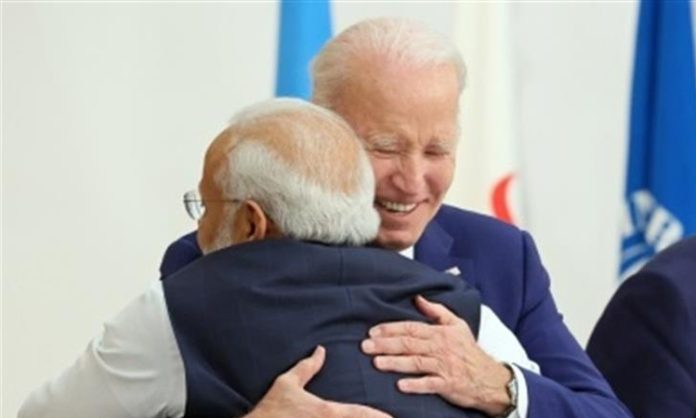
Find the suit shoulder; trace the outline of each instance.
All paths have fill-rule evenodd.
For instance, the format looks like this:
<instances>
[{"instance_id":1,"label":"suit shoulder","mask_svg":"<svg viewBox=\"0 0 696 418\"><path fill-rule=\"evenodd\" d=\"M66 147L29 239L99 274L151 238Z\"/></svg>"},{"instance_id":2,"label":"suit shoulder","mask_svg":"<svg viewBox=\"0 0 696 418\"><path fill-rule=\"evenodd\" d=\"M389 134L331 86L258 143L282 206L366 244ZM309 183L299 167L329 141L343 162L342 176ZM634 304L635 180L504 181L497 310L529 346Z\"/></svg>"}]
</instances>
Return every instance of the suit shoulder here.
<instances>
[{"instance_id":1,"label":"suit shoulder","mask_svg":"<svg viewBox=\"0 0 696 418\"><path fill-rule=\"evenodd\" d=\"M447 205L443 205L437 214L434 220L437 223L451 235L455 237L466 236L476 236L479 240L483 237L488 237L505 240L520 240L523 233L519 228L515 226L490 216L459 208Z\"/></svg>"},{"instance_id":2,"label":"suit shoulder","mask_svg":"<svg viewBox=\"0 0 696 418\"><path fill-rule=\"evenodd\" d=\"M165 252L160 265L160 270L161 278L164 278L176 272L193 261L199 258L202 254L197 242L196 230L179 238L168 246Z\"/></svg>"},{"instance_id":3,"label":"suit shoulder","mask_svg":"<svg viewBox=\"0 0 696 418\"><path fill-rule=\"evenodd\" d=\"M693 272L696 271L696 236L692 236L673 245L661 252L640 270L636 275L643 275L648 274L662 277L661 280L673 282L677 287L690 287L696 290L696 280L693 279Z\"/></svg>"},{"instance_id":4,"label":"suit shoulder","mask_svg":"<svg viewBox=\"0 0 696 418\"><path fill-rule=\"evenodd\" d=\"M682 306L689 312L689 317L696 318L696 281L693 274L696 269L696 237L679 242L660 253L642 269L624 282L616 293L620 295L635 293L641 295L640 300L652 300L654 304L662 305L669 304L673 307Z\"/></svg>"}]
</instances>

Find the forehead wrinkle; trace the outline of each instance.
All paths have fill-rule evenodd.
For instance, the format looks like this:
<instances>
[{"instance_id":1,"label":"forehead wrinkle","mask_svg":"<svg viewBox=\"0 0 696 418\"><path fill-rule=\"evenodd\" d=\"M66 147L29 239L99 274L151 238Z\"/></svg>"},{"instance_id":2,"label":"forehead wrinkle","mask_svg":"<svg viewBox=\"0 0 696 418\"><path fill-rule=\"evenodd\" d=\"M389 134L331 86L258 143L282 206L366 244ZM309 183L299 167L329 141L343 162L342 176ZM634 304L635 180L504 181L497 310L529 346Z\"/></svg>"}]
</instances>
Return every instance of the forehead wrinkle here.
<instances>
[{"instance_id":1,"label":"forehead wrinkle","mask_svg":"<svg viewBox=\"0 0 696 418\"><path fill-rule=\"evenodd\" d=\"M386 134L392 134L408 142L407 147L425 147L434 140L456 143L457 135L457 122L458 96L449 97L455 81L453 65L446 64L421 68L417 66L399 66L388 60L381 58L378 65L365 65L357 75L349 79L343 84L334 107L350 121L353 127L358 130L363 139L369 141L374 137ZM419 108L414 120L414 104L434 102L437 104L436 108L429 107ZM453 112L451 119L443 126L441 114L443 110L447 113ZM366 56L358 60L365 64L371 62ZM432 82L442 78L443 82ZM401 84L407 82L408 89ZM387 106L389 111L384 111Z\"/></svg>"},{"instance_id":2,"label":"forehead wrinkle","mask_svg":"<svg viewBox=\"0 0 696 418\"><path fill-rule=\"evenodd\" d=\"M399 59L382 55L372 56L368 54L356 58L353 63L355 68L352 73L357 74L346 81L344 88L351 89L361 89L360 94L365 97L373 97L375 90L394 100L405 102L419 101L421 90L426 89L432 91L448 90L452 87L439 83L433 83L433 75L436 71L439 77L447 77L451 75L456 81L456 70L451 63L444 63L433 65L424 65L420 63L407 61L402 63ZM403 85L403 80L408 80L408 85Z\"/></svg>"}]
</instances>

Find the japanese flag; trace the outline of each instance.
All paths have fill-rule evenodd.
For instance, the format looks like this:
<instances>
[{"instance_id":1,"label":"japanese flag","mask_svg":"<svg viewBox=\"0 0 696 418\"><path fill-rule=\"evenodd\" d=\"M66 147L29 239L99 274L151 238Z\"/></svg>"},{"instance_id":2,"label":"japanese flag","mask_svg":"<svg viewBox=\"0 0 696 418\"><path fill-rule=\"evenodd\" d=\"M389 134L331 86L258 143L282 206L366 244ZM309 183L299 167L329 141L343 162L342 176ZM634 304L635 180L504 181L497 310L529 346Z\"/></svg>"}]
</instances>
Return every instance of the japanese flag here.
<instances>
[{"instance_id":1,"label":"japanese flag","mask_svg":"<svg viewBox=\"0 0 696 418\"><path fill-rule=\"evenodd\" d=\"M454 205L492 215L508 222L520 225L522 221L521 191L518 164L518 141L514 108L514 73L515 65L512 53L510 30L509 4L505 2L458 3L453 38L467 65L466 85L460 103L460 141L457 153L457 169L447 200Z\"/></svg>"}]
</instances>

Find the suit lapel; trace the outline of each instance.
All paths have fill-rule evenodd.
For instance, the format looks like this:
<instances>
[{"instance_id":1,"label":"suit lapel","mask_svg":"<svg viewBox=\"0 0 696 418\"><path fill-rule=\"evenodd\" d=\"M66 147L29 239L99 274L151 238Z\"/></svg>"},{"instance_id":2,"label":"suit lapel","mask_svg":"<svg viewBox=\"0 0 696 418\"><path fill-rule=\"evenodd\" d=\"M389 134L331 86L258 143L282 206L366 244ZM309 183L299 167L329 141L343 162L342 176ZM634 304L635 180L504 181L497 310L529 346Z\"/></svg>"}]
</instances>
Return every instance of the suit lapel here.
<instances>
[{"instance_id":1,"label":"suit lapel","mask_svg":"<svg viewBox=\"0 0 696 418\"><path fill-rule=\"evenodd\" d=\"M434 220L429 223L421 237L415 245L414 254L415 259L439 271L443 272L455 267L459 268L460 276L474 286L476 281L473 274L473 264L471 259L454 256L451 253L454 242L454 238L446 231L442 228L440 224Z\"/></svg>"},{"instance_id":2,"label":"suit lapel","mask_svg":"<svg viewBox=\"0 0 696 418\"><path fill-rule=\"evenodd\" d=\"M415 245L414 254L415 259L428 265L437 270L443 271L453 266L449 264L449 255L454 239L437 223L433 221L429 223L421 237Z\"/></svg>"}]
</instances>

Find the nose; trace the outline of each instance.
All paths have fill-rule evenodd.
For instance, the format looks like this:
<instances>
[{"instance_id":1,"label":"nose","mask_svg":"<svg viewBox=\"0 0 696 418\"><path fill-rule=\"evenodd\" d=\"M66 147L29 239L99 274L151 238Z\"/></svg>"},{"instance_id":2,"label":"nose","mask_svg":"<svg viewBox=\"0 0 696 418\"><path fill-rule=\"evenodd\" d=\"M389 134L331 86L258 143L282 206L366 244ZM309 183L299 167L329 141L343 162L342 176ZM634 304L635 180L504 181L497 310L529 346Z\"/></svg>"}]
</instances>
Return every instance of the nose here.
<instances>
[{"instance_id":1,"label":"nose","mask_svg":"<svg viewBox=\"0 0 696 418\"><path fill-rule=\"evenodd\" d=\"M426 162L420 156L414 155L409 155L401 158L399 166L394 174L393 181L394 185L404 193L415 195L421 192L426 182L425 175L426 177Z\"/></svg>"}]
</instances>

